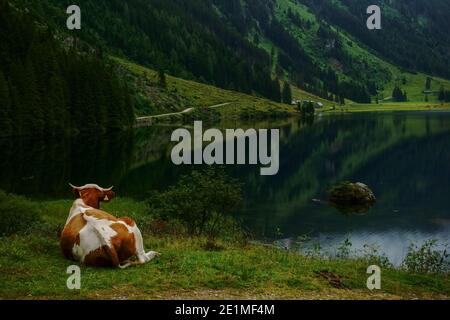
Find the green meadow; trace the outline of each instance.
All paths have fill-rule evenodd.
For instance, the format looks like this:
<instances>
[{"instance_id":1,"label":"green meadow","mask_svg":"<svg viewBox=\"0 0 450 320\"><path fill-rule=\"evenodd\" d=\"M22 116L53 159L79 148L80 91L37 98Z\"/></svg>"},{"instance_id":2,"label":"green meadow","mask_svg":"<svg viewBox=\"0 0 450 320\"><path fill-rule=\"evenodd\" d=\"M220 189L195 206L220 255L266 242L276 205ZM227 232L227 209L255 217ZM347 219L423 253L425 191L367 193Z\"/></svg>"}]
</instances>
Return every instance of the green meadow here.
<instances>
[{"instance_id":1,"label":"green meadow","mask_svg":"<svg viewBox=\"0 0 450 320\"><path fill-rule=\"evenodd\" d=\"M338 106L333 110L325 108L321 110L325 113L360 112L381 112L412 111L450 111L450 103L441 103L419 102L403 102L399 103L391 102L386 103L372 104L356 104L356 103L343 106Z\"/></svg>"},{"instance_id":2,"label":"green meadow","mask_svg":"<svg viewBox=\"0 0 450 320\"><path fill-rule=\"evenodd\" d=\"M59 249L58 232L64 224L72 200L40 201L30 201L20 197L10 196L12 200L8 202L9 208L25 208L34 214L33 221L2 237L0 243L0 299L222 299L226 298L249 299L448 299L450 295L450 280L447 274L419 274L391 268L382 268L382 289L371 291L366 288L367 266L374 263L373 258L347 259L327 259L295 253L260 244L252 244L244 238L230 237L218 238L212 246L208 239L165 230L157 226L145 203L119 197L103 208L117 216L129 216L136 219L144 235L146 250L155 250L161 253L160 257L144 265L132 267L124 270L81 266L81 290L69 290L65 284L69 276L66 271L69 266L76 263L65 259ZM0 211L6 213L3 206Z\"/></svg>"}]
</instances>

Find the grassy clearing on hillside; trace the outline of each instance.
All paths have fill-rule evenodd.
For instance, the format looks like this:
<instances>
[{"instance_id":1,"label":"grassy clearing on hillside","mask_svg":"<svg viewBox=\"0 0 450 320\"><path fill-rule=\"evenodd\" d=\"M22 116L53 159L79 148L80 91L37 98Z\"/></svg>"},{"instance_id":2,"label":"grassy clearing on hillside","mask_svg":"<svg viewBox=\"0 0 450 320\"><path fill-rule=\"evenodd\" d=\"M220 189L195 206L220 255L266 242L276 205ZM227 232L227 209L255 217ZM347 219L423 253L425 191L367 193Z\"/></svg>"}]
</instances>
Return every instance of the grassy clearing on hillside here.
<instances>
[{"instance_id":1,"label":"grassy clearing on hillside","mask_svg":"<svg viewBox=\"0 0 450 320\"><path fill-rule=\"evenodd\" d=\"M382 290L371 292L366 287L368 260L327 260L304 256L260 245L229 241L219 241L219 245L213 251L205 246L207 240L201 237L189 237L164 234L150 234L147 227L151 221L151 217L146 215L147 205L128 199L118 198L103 208L118 216L130 216L136 219L144 232L146 250L157 250L163 255L148 264L123 270L82 267L81 290L70 291L66 287L66 268L74 263L63 258L58 245L57 231L64 224L72 200L37 202L27 202L39 209L41 220L26 232L9 236L0 240L0 298L17 299L171 299L183 298L198 299L230 298L343 299L396 299L403 298L448 299L450 295L450 280L447 274L414 274L392 269L382 269ZM326 271L337 276L340 284L338 288L317 273Z\"/></svg>"},{"instance_id":2,"label":"grassy clearing on hillside","mask_svg":"<svg viewBox=\"0 0 450 320\"><path fill-rule=\"evenodd\" d=\"M393 90L396 84L404 91L406 91L407 95L409 101L424 102L426 98L424 92L425 88L426 80L428 76L422 73L415 73L401 72L395 68L391 68L391 72L393 73L393 80L387 85L382 93L383 98L387 98L392 96ZM446 90L450 90L450 81L448 80L437 77L431 77L431 87L430 89L433 93L428 94L428 101L438 103L438 92L442 85Z\"/></svg>"},{"instance_id":3,"label":"grassy clearing on hillside","mask_svg":"<svg viewBox=\"0 0 450 320\"><path fill-rule=\"evenodd\" d=\"M167 89L162 90L151 86L147 86L145 91L146 99L152 102L153 106L142 110L137 110L137 115L142 116L151 115L160 113L181 111L189 107L202 108L224 103L230 102L231 104L223 108L218 108L218 111L224 116L241 115L249 112L262 113L269 113L274 110L285 112L293 112L293 107L289 105L278 103L259 97L228 90L218 88L210 85L182 79L167 75ZM119 58L113 57L113 59L135 75L140 76L146 75L150 83L157 83L158 76L157 72L136 64ZM293 87L293 97L296 99L310 99L316 101L321 101L328 104L331 103L297 88ZM158 104L167 105L164 109L158 108ZM167 104L168 100L172 104Z\"/></svg>"}]
</instances>

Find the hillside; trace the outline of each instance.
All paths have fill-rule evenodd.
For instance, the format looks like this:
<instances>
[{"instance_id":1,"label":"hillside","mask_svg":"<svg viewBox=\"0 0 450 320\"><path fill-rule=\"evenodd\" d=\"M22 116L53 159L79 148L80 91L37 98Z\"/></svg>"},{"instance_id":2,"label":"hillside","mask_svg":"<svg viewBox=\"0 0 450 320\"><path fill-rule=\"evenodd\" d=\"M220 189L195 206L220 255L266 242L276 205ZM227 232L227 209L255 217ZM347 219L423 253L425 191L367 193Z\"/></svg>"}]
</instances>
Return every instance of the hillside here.
<instances>
[{"instance_id":1,"label":"hillside","mask_svg":"<svg viewBox=\"0 0 450 320\"><path fill-rule=\"evenodd\" d=\"M423 91L428 74L434 74L434 89L450 88L450 83L438 77L448 77L449 54L447 36L437 30L447 30L446 2L419 0L415 11L406 9L406 1L392 4L388 1L382 1L384 30L375 32L367 30L365 25L367 1L356 1L264 0L258 1L242 0L220 0L198 1L177 0L167 1L157 0L103 1L81 0L78 5L85 10L82 31L75 34L83 41L110 53L132 61L155 70L163 70L174 76L248 94L255 94L279 102L281 98L279 80L287 80L294 86L332 101L342 101L344 97L361 103L371 102L376 95L381 99L389 98L396 84L407 91L410 101L425 101ZM63 32L66 16L64 9L71 3L67 0L45 0L33 5L32 10L37 18ZM20 5L30 7L31 0L13 0ZM429 94L427 100L436 101L437 92Z\"/></svg>"},{"instance_id":2,"label":"hillside","mask_svg":"<svg viewBox=\"0 0 450 320\"><path fill-rule=\"evenodd\" d=\"M77 3L82 9L82 30L70 32L65 29L66 7L72 3L68 0L45 0L37 2L29 0L11 0L14 5L30 12L39 25L47 25L63 43L71 42L75 36L77 48L84 47L102 57L112 55L135 64L134 72L125 74L133 88L137 115L179 111L192 106L206 106L238 99L244 104L250 99L256 99L257 103L271 105L268 100L278 103L282 102L282 82L289 82L295 98L317 100L329 105L353 101L358 103L393 102L393 90L397 87L409 102L438 102L439 90L450 90L450 81L446 80L450 54L448 36L440 30L447 30L448 24L443 15L448 6L443 0L426 1L418 0L413 9L407 7L406 1L382 1L383 30L369 31L365 23L368 1L343 0L339 1L285 0L217 0L199 1L177 0L130 0L125 2L117 0L81 0ZM169 75L169 90L158 89L156 77L159 71ZM137 70L148 75L136 74Z\"/></svg>"},{"instance_id":3,"label":"hillside","mask_svg":"<svg viewBox=\"0 0 450 320\"><path fill-rule=\"evenodd\" d=\"M345 29L338 24L333 24L335 17L331 16L334 1L311 1L277 0L277 4L274 8L275 15L279 20L317 64L330 67L334 70L339 78L364 84L372 97L374 103L377 95L380 101L385 100L390 101L394 87L398 86L408 94L408 100L420 102L427 100L431 102L437 102L440 88L450 89L450 81L438 76L431 76L431 91L425 99L424 91L428 75L423 72L413 71L418 70L433 72L425 67L405 65L399 60L393 60L384 55L384 51L379 50L375 47L371 47L363 41L365 36L370 37L378 34L391 33L395 30L402 34L398 29L392 29L389 15L386 16L388 27L380 32L367 30L365 26L366 15L362 15L368 5L351 6L352 11L358 17L346 17L353 22L352 28ZM436 61L442 61L440 74L445 76L442 71L450 68L444 66L449 52L439 47L447 45L448 43L439 43L438 49L445 52L446 57L422 58L423 63L427 63L431 60ZM398 42L394 34L390 35L392 40L384 40L387 45L382 48L391 50L391 45ZM269 40L265 39L260 46L268 48L273 45ZM339 13L342 9L339 5L335 11ZM420 42L417 38L411 46ZM420 50L424 50L424 46L420 44ZM362 100L356 97L357 102ZM415 52L419 50L414 47ZM388 13L389 8L385 8Z\"/></svg>"},{"instance_id":4,"label":"hillside","mask_svg":"<svg viewBox=\"0 0 450 320\"><path fill-rule=\"evenodd\" d=\"M298 0L298 2L305 4L321 19L325 19L331 24L348 33L355 39L383 57L390 62L411 71L419 71L426 73L448 78L450 77L450 37L447 31L450 29L450 22L447 17L450 11L450 3L445 0L420 0L416 1L402 0L393 1L389 0L376 1L382 11L382 32L372 32L359 26L365 25L366 18L365 11L368 6L376 3L369 0L340 0L336 1L320 0Z\"/></svg>"},{"instance_id":5,"label":"hillside","mask_svg":"<svg viewBox=\"0 0 450 320\"><path fill-rule=\"evenodd\" d=\"M225 103L229 104L216 110L224 115L232 115L243 117L247 114L261 117L265 115L274 115L276 112L281 113L292 113L295 109L294 107L279 103L260 97L223 89L210 85L166 75L166 80L167 84L164 88L159 85L158 72L123 59L112 56L112 60L118 63L121 67L121 72L126 74L132 89L138 97L139 102L136 109L137 116L152 115L173 112L178 112L192 107L201 109L211 106ZM292 97L296 100L312 100L321 102L327 107L331 106L333 102L323 99L298 88L292 86Z\"/></svg>"}]
</instances>

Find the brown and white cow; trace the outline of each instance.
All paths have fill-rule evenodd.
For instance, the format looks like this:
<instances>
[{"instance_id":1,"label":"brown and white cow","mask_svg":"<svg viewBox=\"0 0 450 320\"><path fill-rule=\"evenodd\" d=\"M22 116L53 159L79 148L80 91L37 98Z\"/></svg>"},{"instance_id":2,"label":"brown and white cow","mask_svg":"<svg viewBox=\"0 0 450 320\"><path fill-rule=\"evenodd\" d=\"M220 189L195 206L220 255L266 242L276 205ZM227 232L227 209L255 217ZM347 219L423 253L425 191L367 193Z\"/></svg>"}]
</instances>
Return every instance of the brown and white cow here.
<instances>
[{"instance_id":1,"label":"brown and white cow","mask_svg":"<svg viewBox=\"0 0 450 320\"><path fill-rule=\"evenodd\" d=\"M69 215L64 228L61 234L60 244L63 252L66 257L92 266L108 266L125 268L133 264L143 264L151 260L160 254L153 251L145 252L141 233L135 222L129 218L117 218L103 211L99 210L100 206L100 202L108 202L116 196L111 187L107 189L102 188L95 184L88 184L81 187L77 187L70 184L73 189L76 199L71 207ZM128 262L133 257L137 258L137 262Z\"/></svg>"}]
</instances>

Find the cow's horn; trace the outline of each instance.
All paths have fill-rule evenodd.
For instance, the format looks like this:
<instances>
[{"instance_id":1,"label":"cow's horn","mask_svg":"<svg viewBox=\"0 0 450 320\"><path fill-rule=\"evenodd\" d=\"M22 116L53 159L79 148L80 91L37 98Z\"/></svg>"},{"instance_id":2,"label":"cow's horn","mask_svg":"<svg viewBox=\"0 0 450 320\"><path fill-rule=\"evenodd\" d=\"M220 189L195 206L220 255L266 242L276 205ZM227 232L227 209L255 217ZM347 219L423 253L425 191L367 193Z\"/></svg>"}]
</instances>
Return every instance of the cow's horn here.
<instances>
[{"instance_id":1,"label":"cow's horn","mask_svg":"<svg viewBox=\"0 0 450 320\"><path fill-rule=\"evenodd\" d=\"M110 187L106 189L104 187L103 191L110 191L115 187L113 186Z\"/></svg>"},{"instance_id":2,"label":"cow's horn","mask_svg":"<svg viewBox=\"0 0 450 320\"><path fill-rule=\"evenodd\" d=\"M80 187L74 186L73 184L69 183L69 187L70 185L73 189L77 189L78 190L82 188Z\"/></svg>"}]
</instances>

